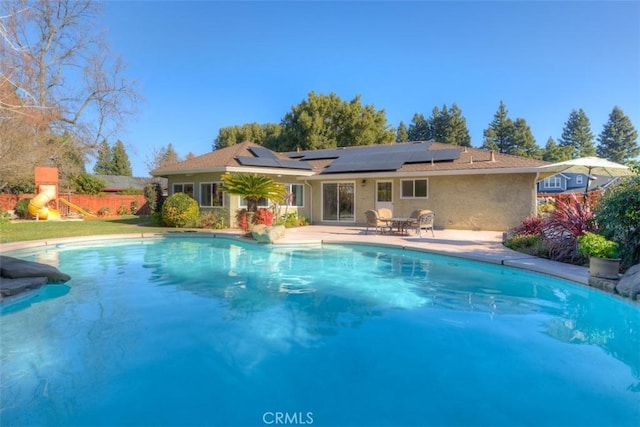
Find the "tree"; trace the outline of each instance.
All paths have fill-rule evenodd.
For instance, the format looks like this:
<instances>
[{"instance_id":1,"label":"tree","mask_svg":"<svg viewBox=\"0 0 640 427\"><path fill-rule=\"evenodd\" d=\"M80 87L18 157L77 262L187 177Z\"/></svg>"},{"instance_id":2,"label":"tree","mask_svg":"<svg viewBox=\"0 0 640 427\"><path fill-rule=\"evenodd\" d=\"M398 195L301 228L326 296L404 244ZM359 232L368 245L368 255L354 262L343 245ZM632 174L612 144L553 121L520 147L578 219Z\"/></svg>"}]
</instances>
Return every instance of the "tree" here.
<instances>
[{"instance_id":1,"label":"tree","mask_svg":"<svg viewBox=\"0 0 640 427\"><path fill-rule=\"evenodd\" d=\"M590 122L584 111L581 109L577 110L573 110L564 126L561 138L559 140L560 147L570 147L571 154L571 158L587 157L596 155L594 144L594 137L591 131Z\"/></svg>"},{"instance_id":2,"label":"tree","mask_svg":"<svg viewBox=\"0 0 640 427\"><path fill-rule=\"evenodd\" d=\"M264 124L250 123L237 126L224 127L220 129L218 135L214 141L213 150L227 147L241 142L250 141L260 145L264 145L276 143L282 131L282 125L271 123Z\"/></svg>"},{"instance_id":3,"label":"tree","mask_svg":"<svg viewBox=\"0 0 640 427\"><path fill-rule=\"evenodd\" d=\"M396 142L405 142L409 140L409 137L406 125L403 121L400 121L399 125L396 131Z\"/></svg>"},{"instance_id":4,"label":"tree","mask_svg":"<svg viewBox=\"0 0 640 427\"><path fill-rule=\"evenodd\" d=\"M111 148L106 139L104 139L98 148L98 152L96 164L94 166L94 173L101 175L112 175L113 166L112 161L112 153Z\"/></svg>"},{"instance_id":5,"label":"tree","mask_svg":"<svg viewBox=\"0 0 640 427\"><path fill-rule=\"evenodd\" d=\"M514 123L513 138L513 145L514 147L513 154L523 157L534 158L538 159L542 158L542 150L537 145L531 130L524 118L517 118Z\"/></svg>"},{"instance_id":6,"label":"tree","mask_svg":"<svg viewBox=\"0 0 640 427\"><path fill-rule=\"evenodd\" d=\"M430 140L432 133L429 128L429 124L422 114L415 113L411 122L408 129L408 141L426 141Z\"/></svg>"},{"instance_id":7,"label":"tree","mask_svg":"<svg viewBox=\"0 0 640 427\"><path fill-rule=\"evenodd\" d=\"M500 101L499 107L495 114L493 119L488 128L484 130L484 141L482 147L484 149L493 150L502 153L513 153L514 149L514 133L515 129L513 121L508 116L508 111L503 101Z\"/></svg>"},{"instance_id":8,"label":"tree","mask_svg":"<svg viewBox=\"0 0 640 427\"><path fill-rule=\"evenodd\" d=\"M455 145L466 146L471 147L471 138L467 127L466 120L462 114L461 110L455 102L448 110L445 103L440 113L439 119L436 123L440 126L440 129L436 128L435 134L439 137L433 138L434 140L445 143Z\"/></svg>"},{"instance_id":9,"label":"tree","mask_svg":"<svg viewBox=\"0 0 640 427\"><path fill-rule=\"evenodd\" d=\"M554 139L550 136L545 146L542 156L542 160L550 162L559 162L571 159L571 147L562 147L558 146Z\"/></svg>"},{"instance_id":10,"label":"tree","mask_svg":"<svg viewBox=\"0 0 640 427\"><path fill-rule=\"evenodd\" d=\"M112 175L128 176L132 176L132 170L130 162L123 143L119 139L114 145L112 151L112 156L111 160L112 164Z\"/></svg>"},{"instance_id":11,"label":"tree","mask_svg":"<svg viewBox=\"0 0 640 427\"><path fill-rule=\"evenodd\" d=\"M182 161L174 149L172 143L169 143L166 147L154 148L151 154L146 158L145 163L149 171L172 164Z\"/></svg>"},{"instance_id":12,"label":"tree","mask_svg":"<svg viewBox=\"0 0 640 427\"><path fill-rule=\"evenodd\" d=\"M0 80L16 90L17 97L9 98L3 97L0 106L1 113L9 111L38 118L33 129L35 135L46 135L46 139L55 142L64 134L66 143L76 144L82 155L91 151L100 141L119 128L133 111L138 96L135 90L135 84L123 76L125 66L121 58L112 55L108 46L96 30L100 17L101 5L91 0L24 0L0 2Z\"/></svg>"},{"instance_id":13,"label":"tree","mask_svg":"<svg viewBox=\"0 0 640 427\"><path fill-rule=\"evenodd\" d=\"M286 194L285 186L281 183L273 181L270 177L262 175L243 173L225 173L220 177L223 184L222 190L230 194L237 195L245 198L247 202L247 208L248 212L255 213L257 210L257 204L260 199L268 199L275 203L280 203L284 201Z\"/></svg>"},{"instance_id":14,"label":"tree","mask_svg":"<svg viewBox=\"0 0 640 427\"><path fill-rule=\"evenodd\" d=\"M391 143L396 139L392 128L387 122L384 110L377 110L371 105L362 105L358 94L350 102L343 101L334 93L327 95L316 95L312 90L306 100L295 106L285 116L282 121L282 134L276 146L271 145L267 147L280 151L290 151L298 149L310 150L350 146L355 146Z\"/></svg>"},{"instance_id":15,"label":"tree","mask_svg":"<svg viewBox=\"0 0 640 427\"><path fill-rule=\"evenodd\" d=\"M637 141L638 133L632 124L630 119L626 116L620 108L615 106L609 116L608 122L604 125L602 133L598 137L599 144L597 150L598 156L620 163L627 163L635 157L640 155L640 146Z\"/></svg>"}]
</instances>

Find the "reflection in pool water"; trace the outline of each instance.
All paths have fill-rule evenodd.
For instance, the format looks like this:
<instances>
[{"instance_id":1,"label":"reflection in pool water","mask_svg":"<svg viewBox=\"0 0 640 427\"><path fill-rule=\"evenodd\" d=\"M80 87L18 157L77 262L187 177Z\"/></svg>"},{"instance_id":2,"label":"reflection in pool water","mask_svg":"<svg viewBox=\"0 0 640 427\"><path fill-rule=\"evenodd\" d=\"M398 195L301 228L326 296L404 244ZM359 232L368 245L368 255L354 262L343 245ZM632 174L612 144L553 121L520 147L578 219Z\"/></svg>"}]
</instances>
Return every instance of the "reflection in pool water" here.
<instances>
[{"instance_id":1,"label":"reflection in pool water","mask_svg":"<svg viewBox=\"0 0 640 427\"><path fill-rule=\"evenodd\" d=\"M264 413L285 413L321 425L638 425L640 421L640 309L629 302L556 279L503 267L414 252L363 246L333 245L303 248L258 246L226 239L172 238L96 246L70 246L17 254L27 260L48 255L72 278L65 293L48 286L26 305L17 303L1 307L1 425L264 425Z\"/></svg>"}]
</instances>

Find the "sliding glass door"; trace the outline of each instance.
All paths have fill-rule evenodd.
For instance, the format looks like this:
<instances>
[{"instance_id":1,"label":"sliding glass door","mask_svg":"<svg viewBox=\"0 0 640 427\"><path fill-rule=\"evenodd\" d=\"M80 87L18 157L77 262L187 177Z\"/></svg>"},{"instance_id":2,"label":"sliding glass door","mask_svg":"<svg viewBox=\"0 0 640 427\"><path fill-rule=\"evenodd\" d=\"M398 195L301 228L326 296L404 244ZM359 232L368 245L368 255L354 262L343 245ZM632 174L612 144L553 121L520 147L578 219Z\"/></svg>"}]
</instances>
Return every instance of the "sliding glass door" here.
<instances>
[{"instance_id":1,"label":"sliding glass door","mask_svg":"<svg viewBox=\"0 0 640 427\"><path fill-rule=\"evenodd\" d=\"M323 183L322 190L322 221L351 222L355 222L355 186L354 182L338 182L336 183Z\"/></svg>"}]
</instances>

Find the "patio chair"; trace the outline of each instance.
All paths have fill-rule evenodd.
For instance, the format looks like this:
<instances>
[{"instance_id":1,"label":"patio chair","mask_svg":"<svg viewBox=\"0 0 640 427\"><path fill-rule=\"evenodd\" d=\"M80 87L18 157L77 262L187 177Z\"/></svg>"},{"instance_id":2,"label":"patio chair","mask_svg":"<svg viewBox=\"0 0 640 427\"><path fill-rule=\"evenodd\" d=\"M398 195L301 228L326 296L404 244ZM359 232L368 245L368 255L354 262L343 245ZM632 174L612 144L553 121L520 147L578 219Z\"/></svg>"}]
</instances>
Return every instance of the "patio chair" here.
<instances>
[{"instance_id":1,"label":"patio chair","mask_svg":"<svg viewBox=\"0 0 640 427\"><path fill-rule=\"evenodd\" d=\"M393 213L391 209L385 208L381 208L377 210L378 217L381 218L391 218L393 217Z\"/></svg>"},{"instance_id":2,"label":"patio chair","mask_svg":"<svg viewBox=\"0 0 640 427\"><path fill-rule=\"evenodd\" d=\"M378 211L373 210L366 210L365 214L367 222L366 234L368 234L369 228L374 228L376 232L384 233L384 229L390 229L386 222L379 219Z\"/></svg>"},{"instance_id":3,"label":"patio chair","mask_svg":"<svg viewBox=\"0 0 640 427\"><path fill-rule=\"evenodd\" d=\"M432 237L435 237L434 232L434 224L435 214L430 211L428 213L424 213L419 216L418 221L416 227L416 234L421 238L422 230L428 230L430 229L432 233Z\"/></svg>"}]
</instances>

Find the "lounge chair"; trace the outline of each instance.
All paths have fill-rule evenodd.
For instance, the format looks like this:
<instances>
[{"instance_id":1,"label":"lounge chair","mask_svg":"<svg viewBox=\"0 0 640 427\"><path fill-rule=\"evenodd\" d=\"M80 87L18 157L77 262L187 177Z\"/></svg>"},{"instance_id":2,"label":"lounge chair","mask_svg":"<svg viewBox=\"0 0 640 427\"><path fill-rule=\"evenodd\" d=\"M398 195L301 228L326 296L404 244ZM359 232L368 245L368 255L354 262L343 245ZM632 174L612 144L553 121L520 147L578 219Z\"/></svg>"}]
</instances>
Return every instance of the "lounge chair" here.
<instances>
[{"instance_id":1,"label":"lounge chair","mask_svg":"<svg viewBox=\"0 0 640 427\"><path fill-rule=\"evenodd\" d=\"M365 214L367 221L366 235L368 234L369 228L373 228L377 233L384 233L384 229L390 229L386 221L380 220L379 216L377 211L373 210L366 210Z\"/></svg>"},{"instance_id":2,"label":"lounge chair","mask_svg":"<svg viewBox=\"0 0 640 427\"><path fill-rule=\"evenodd\" d=\"M422 213L419 217L415 229L417 234L421 239L421 234L422 230L428 230L430 229L432 233L432 237L435 237L434 232L434 224L435 214L429 210L428 213Z\"/></svg>"}]
</instances>

